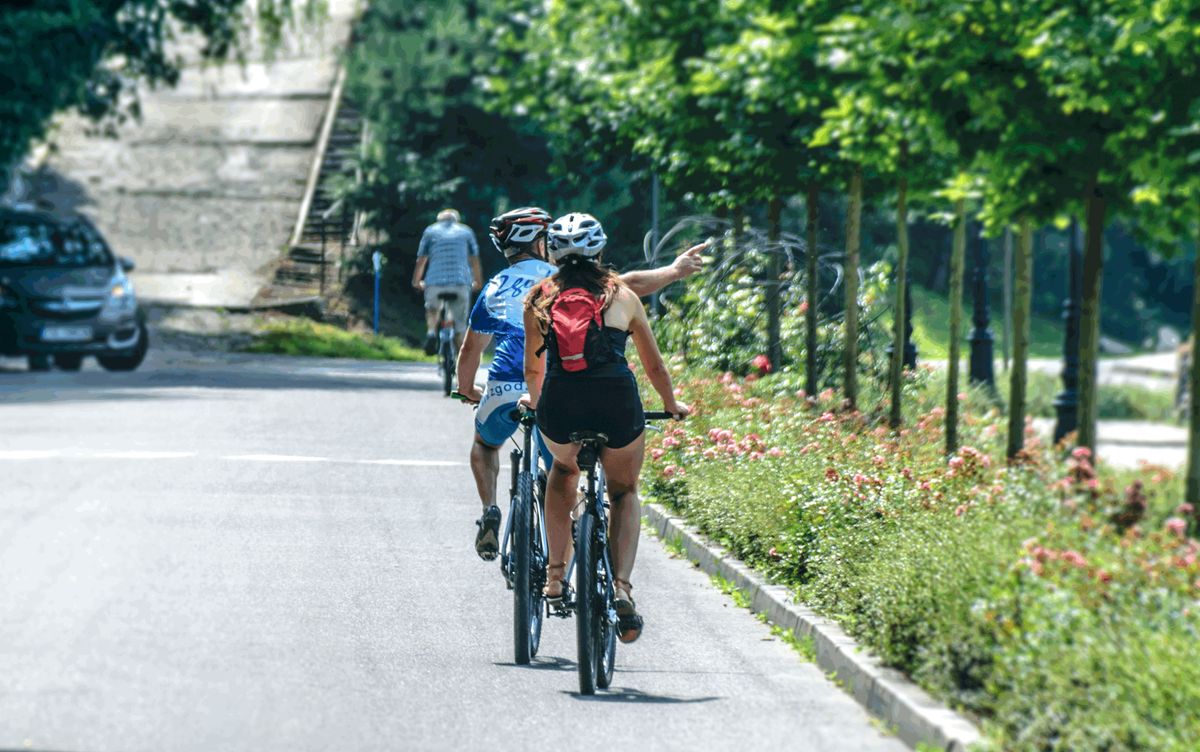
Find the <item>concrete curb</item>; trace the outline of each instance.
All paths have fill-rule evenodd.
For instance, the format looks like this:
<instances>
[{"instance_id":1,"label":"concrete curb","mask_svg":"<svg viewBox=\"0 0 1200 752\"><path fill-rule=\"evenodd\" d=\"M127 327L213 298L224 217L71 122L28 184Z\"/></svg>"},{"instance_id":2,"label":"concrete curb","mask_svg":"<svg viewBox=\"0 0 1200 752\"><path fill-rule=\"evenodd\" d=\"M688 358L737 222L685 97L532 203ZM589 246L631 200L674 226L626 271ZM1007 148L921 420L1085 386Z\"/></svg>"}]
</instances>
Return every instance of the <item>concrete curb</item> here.
<instances>
[{"instance_id":1,"label":"concrete curb","mask_svg":"<svg viewBox=\"0 0 1200 752\"><path fill-rule=\"evenodd\" d=\"M950 752L964 752L984 738L976 726L936 700L897 670L883 666L878 659L866 652L835 623L818 615L809 608L793 603L790 592L786 587L770 584L761 576L718 546L710 542L694 527L655 504L643 503L643 515L664 541L678 537L687 554L706 573L719 576L731 582L750 597L752 612L765 614L772 623L800 637L812 639L816 663L822 670L832 673L850 694L873 715L879 718L907 744L914 747L919 743L930 744Z\"/></svg>"}]
</instances>

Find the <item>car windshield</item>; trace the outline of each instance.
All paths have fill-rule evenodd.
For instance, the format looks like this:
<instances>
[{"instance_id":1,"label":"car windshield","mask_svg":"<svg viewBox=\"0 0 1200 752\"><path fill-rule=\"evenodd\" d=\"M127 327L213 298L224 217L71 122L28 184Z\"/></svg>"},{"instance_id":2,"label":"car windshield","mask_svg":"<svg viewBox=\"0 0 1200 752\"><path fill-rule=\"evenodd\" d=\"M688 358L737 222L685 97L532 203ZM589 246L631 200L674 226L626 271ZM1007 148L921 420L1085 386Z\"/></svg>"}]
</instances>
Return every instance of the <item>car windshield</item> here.
<instances>
[{"instance_id":1,"label":"car windshield","mask_svg":"<svg viewBox=\"0 0 1200 752\"><path fill-rule=\"evenodd\" d=\"M66 228L39 221L10 221L0 221L0 267L80 267L111 264L112 258L102 241L80 225Z\"/></svg>"}]
</instances>

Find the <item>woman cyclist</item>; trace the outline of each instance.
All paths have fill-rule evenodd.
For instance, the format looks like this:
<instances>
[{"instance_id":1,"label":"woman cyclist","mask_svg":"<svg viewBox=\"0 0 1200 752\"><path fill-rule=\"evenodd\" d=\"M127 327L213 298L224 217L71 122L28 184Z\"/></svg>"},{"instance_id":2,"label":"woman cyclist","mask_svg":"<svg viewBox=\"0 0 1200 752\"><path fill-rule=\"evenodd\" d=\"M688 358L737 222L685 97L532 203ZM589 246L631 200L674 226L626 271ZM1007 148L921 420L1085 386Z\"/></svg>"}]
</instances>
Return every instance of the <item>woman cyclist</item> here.
<instances>
[{"instance_id":1,"label":"woman cyclist","mask_svg":"<svg viewBox=\"0 0 1200 752\"><path fill-rule=\"evenodd\" d=\"M672 382L638 296L625 285L615 272L599 263L607 240L600 222L588 214L572 213L555 220L548 232L549 252L559 271L531 291L525 302L525 378L529 391L526 404L536 406L538 427L554 458L546 489L547 531L550 553L545 594L552 605L562 600L566 564L571 547L571 510L575 506L580 470L575 460L580 446L569 441L572 431L589 430L607 434L608 442L600 455L612 509L610 531L619 637L624 643L637 640L643 625L632 598L630 579L636 555L640 526L640 505L636 489L644 457L644 415L638 388L625 356L626 341L632 337L648 379L663 400L664 410L682 418L689 408L675 399ZM602 349L593 349L588 365L583 369L575 353L563 360L561 339L549 336L557 345L542 347L565 308L555 302L585 300L578 292L583 291L600 313L603 325L593 337Z\"/></svg>"}]
</instances>

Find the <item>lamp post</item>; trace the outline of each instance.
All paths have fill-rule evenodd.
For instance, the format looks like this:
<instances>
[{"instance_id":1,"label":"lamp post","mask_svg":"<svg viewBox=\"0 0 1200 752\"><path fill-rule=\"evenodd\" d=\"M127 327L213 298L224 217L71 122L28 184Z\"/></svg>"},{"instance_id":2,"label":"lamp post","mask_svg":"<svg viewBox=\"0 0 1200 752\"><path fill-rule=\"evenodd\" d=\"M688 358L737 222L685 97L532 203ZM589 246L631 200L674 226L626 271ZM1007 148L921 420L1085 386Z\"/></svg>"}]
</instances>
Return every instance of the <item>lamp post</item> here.
<instances>
[{"instance_id":1,"label":"lamp post","mask_svg":"<svg viewBox=\"0 0 1200 752\"><path fill-rule=\"evenodd\" d=\"M374 294L373 317L373 328L374 334L378 335L380 330L380 286L383 260L383 256L381 252L377 250L372 253L372 259L374 275Z\"/></svg>"},{"instance_id":2,"label":"lamp post","mask_svg":"<svg viewBox=\"0 0 1200 752\"><path fill-rule=\"evenodd\" d=\"M1053 437L1056 444L1078 427L1078 401L1081 265L1081 253L1079 244L1077 219L1072 218L1070 229L1069 244L1068 293L1063 305L1063 318L1065 327L1063 352L1064 364L1062 373L1063 389L1056 397L1054 403L1057 417Z\"/></svg>"},{"instance_id":3,"label":"lamp post","mask_svg":"<svg viewBox=\"0 0 1200 752\"><path fill-rule=\"evenodd\" d=\"M973 277L974 297L973 320L974 328L969 338L970 346L969 381L973 384L986 385L990 391L995 389L994 370L994 338L990 328L990 308L988 298L987 271L989 260L988 240L983 236L981 227L975 244Z\"/></svg>"},{"instance_id":4,"label":"lamp post","mask_svg":"<svg viewBox=\"0 0 1200 752\"><path fill-rule=\"evenodd\" d=\"M907 275L904 281L905 289L905 308L903 358L903 368L909 370L916 370L918 351L912 340L913 329L911 285ZM894 341L888 344L885 350L890 361L894 352Z\"/></svg>"}]
</instances>

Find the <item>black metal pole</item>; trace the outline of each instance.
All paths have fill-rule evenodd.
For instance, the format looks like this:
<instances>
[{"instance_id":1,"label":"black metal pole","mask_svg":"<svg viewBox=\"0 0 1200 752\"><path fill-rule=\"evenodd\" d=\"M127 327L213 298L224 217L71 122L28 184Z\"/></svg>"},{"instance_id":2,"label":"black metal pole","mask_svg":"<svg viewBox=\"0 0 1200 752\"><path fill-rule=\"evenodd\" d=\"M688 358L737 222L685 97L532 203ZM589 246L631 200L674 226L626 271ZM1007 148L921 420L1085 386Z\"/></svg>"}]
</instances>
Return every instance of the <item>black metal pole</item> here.
<instances>
[{"instance_id":1,"label":"black metal pole","mask_svg":"<svg viewBox=\"0 0 1200 752\"><path fill-rule=\"evenodd\" d=\"M1063 389L1056 397L1054 404L1057 416L1053 441L1057 443L1078 427L1078 402L1080 309L1082 263L1077 220L1072 217L1068 249L1069 258L1068 281L1068 293L1063 305L1064 335L1064 365L1062 373Z\"/></svg>"},{"instance_id":2,"label":"black metal pole","mask_svg":"<svg viewBox=\"0 0 1200 752\"><path fill-rule=\"evenodd\" d=\"M913 330L912 317L912 298L910 281L907 277L904 281L905 289L905 319L903 369L915 370L917 361L918 351L916 346L912 339ZM894 340L885 347L889 362L894 352Z\"/></svg>"},{"instance_id":3,"label":"black metal pole","mask_svg":"<svg viewBox=\"0 0 1200 752\"><path fill-rule=\"evenodd\" d=\"M988 241L983 235L981 227L975 244L973 277L974 297L973 323L974 327L969 339L970 347L969 381L973 384L983 384L993 391L995 387L994 370L994 338L990 326L990 307L988 297L987 272L989 261Z\"/></svg>"}]
</instances>

